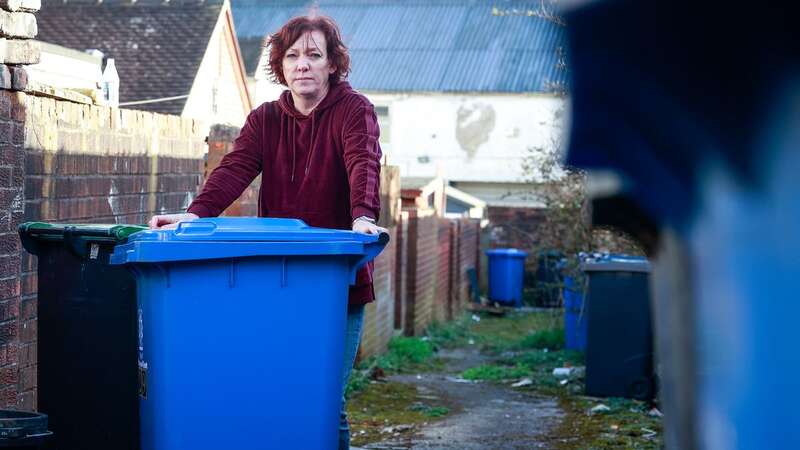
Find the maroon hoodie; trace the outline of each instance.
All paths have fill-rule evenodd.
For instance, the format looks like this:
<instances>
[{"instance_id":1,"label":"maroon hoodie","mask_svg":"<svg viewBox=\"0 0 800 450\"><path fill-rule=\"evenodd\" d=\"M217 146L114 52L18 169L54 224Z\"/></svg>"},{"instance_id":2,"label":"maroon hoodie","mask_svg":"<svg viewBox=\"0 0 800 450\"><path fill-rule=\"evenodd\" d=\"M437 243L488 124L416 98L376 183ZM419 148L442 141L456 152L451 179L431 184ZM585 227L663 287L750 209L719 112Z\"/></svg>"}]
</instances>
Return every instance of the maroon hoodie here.
<instances>
[{"instance_id":1,"label":"maroon hoodie","mask_svg":"<svg viewBox=\"0 0 800 450\"><path fill-rule=\"evenodd\" d=\"M332 85L324 100L306 117L295 109L290 91L284 91L278 101L264 103L250 113L231 152L227 154L208 178L201 193L187 210L201 217L219 216L238 197L257 175L262 174L259 198L259 217L299 218L311 226L351 230L353 219L362 216L378 219L380 206L379 187L381 150L379 144L379 131L373 105L361 94L353 90L346 81ZM356 285L350 288L349 304L363 304L374 300L372 285L372 263L358 272Z\"/></svg>"}]
</instances>

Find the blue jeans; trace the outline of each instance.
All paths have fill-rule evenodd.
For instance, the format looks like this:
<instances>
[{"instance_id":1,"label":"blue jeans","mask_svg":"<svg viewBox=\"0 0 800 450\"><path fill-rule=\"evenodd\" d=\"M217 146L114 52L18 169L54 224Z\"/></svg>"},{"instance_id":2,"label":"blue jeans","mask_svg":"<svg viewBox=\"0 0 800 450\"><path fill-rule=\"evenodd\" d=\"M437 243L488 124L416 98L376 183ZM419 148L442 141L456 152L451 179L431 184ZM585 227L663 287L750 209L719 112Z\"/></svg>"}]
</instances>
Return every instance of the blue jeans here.
<instances>
[{"instance_id":1,"label":"blue jeans","mask_svg":"<svg viewBox=\"0 0 800 450\"><path fill-rule=\"evenodd\" d=\"M346 403L344 395L348 380L351 373L360 341L362 327L364 314L364 305L348 306L346 325L344 354L344 363L342 375L343 385L339 433L339 445L338 450L349 450L350 446L350 434L349 425L346 412Z\"/></svg>"}]
</instances>

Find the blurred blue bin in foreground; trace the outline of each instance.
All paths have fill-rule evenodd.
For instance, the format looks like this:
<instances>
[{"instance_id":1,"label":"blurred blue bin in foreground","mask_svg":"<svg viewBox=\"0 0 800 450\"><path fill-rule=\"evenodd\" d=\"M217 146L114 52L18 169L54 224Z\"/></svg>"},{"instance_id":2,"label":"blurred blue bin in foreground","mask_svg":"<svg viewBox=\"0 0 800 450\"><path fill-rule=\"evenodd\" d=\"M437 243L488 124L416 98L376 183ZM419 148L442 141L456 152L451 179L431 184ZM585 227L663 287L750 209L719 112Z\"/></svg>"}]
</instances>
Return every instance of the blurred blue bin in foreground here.
<instances>
[{"instance_id":1,"label":"blurred blue bin in foreground","mask_svg":"<svg viewBox=\"0 0 800 450\"><path fill-rule=\"evenodd\" d=\"M566 349L584 351L586 350L587 336L587 325L588 321L585 313L584 290L572 276L565 276L563 289L565 345Z\"/></svg>"},{"instance_id":2,"label":"blurred blue bin in foreground","mask_svg":"<svg viewBox=\"0 0 800 450\"><path fill-rule=\"evenodd\" d=\"M348 231L313 228L298 220L288 219L218 218L183 222L174 230L148 230L131 235L127 244L116 247L111 263L128 265L134 274L138 285L139 363L142 450L209 449L290 449L327 450L336 448L341 400L344 333L349 284L355 280L356 269L379 254L388 241L388 235L365 235Z\"/></svg>"},{"instance_id":3,"label":"blurred blue bin in foreground","mask_svg":"<svg viewBox=\"0 0 800 450\"><path fill-rule=\"evenodd\" d=\"M489 285L489 297L490 301L513 306L522 306L522 295L523 279L525 267L526 252L516 249L502 248L485 251L488 257Z\"/></svg>"},{"instance_id":4,"label":"blurred blue bin in foreground","mask_svg":"<svg viewBox=\"0 0 800 450\"><path fill-rule=\"evenodd\" d=\"M797 319L800 315L796 284L800 268L800 241L797 230L800 219L800 151L800 30L795 19L800 13L799 2L766 2L755 8L731 8L720 2L650 2L621 0L575 2L566 17L572 110L567 163L580 168L618 176L619 189L608 189L592 202L595 224L620 227L637 237L654 263L653 294L659 356L660 406L664 409L664 447L674 450L800 448L800 427L796 425L800 394L795 377L800 368L797 345Z\"/></svg>"}]
</instances>

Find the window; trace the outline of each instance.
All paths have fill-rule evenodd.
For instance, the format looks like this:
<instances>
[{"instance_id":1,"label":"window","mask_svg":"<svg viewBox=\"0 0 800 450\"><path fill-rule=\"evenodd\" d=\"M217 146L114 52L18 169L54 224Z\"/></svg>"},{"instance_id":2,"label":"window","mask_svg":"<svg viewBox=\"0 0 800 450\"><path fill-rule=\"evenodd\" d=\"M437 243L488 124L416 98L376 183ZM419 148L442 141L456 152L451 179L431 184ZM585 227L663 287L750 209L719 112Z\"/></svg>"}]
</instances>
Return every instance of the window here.
<instances>
[{"instance_id":1,"label":"window","mask_svg":"<svg viewBox=\"0 0 800 450\"><path fill-rule=\"evenodd\" d=\"M380 138L379 142L382 144L390 144L391 127L389 111L389 106L375 106L375 112L378 120L378 124L380 129Z\"/></svg>"}]
</instances>

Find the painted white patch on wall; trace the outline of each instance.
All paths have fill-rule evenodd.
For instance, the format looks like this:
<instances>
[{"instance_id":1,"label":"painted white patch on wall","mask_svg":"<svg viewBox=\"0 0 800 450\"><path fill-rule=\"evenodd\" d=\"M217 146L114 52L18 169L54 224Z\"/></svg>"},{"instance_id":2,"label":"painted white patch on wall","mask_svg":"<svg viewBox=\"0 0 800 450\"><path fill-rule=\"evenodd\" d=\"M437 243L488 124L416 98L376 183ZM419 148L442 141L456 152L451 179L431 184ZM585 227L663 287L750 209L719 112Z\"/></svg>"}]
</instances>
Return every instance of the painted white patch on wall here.
<instances>
[{"instance_id":1,"label":"painted white patch on wall","mask_svg":"<svg viewBox=\"0 0 800 450\"><path fill-rule=\"evenodd\" d=\"M108 202L116 223L119 223L120 219L120 214L119 201L117 195L119 191L118 190L115 184L115 180L112 179L108 198ZM116 159L115 162L116 165Z\"/></svg>"},{"instance_id":2,"label":"painted white patch on wall","mask_svg":"<svg viewBox=\"0 0 800 450\"><path fill-rule=\"evenodd\" d=\"M183 207L182 205L184 212L190 206L194 198L194 196L192 192L187 192L184 200Z\"/></svg>"},{"instance_id":3,"label":"painted white patch on wall","mask_svg":"<svg viewBox=\"0 0 800 450\"><path fill-rule=\"evenodd\" d=\"M387 141L391 144L381 146L390 164L399 166L404 177L433 177L439 175L451 181L462 181L492 183L517 183L543 179L542 174L533 169L538 168L536 153L548 153L555 147L562 147L569 108L569 99L548 95L473 94L469 93L448 94L422 93L389 94L372 92L366 94L375 105L388 107L391 124ZM526 166L526 161L533 162L534 167Z\"/></svg>"},{"instance_id":4,"label":"painted white patch on wall","mask_svg":"<svg viewBox=\"0 0 800 450\"><path fill-rule=\"evenodd\" d=\"M17 193L17 194L13 199L11 205L11 210L14 211L21 211L24 209L24 205L23 192L21 191Z\"/></svg>"}]
</instances>

